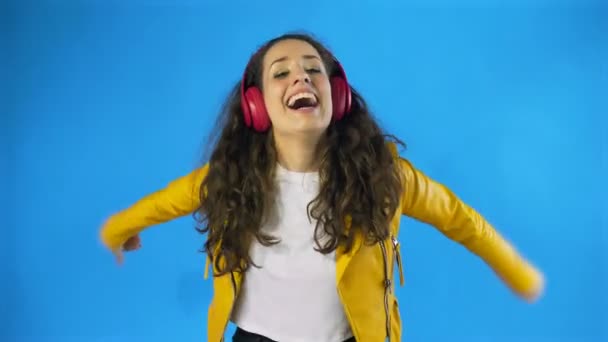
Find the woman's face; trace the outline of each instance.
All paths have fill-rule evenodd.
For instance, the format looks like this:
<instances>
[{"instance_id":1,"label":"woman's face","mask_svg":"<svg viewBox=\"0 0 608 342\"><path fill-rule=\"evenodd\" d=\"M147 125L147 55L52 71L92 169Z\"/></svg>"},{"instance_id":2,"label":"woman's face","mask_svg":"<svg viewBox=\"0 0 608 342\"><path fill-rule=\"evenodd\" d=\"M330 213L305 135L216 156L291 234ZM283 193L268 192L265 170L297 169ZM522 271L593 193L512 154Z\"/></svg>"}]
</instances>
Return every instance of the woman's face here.
<instances>
[{"instance_id":1,"label":"woman's face","mask_svg":"<svg viewBox=\"0 0 608 342\"><path fill-rule=\"evenodd\" d=\"M272 124L274 134L282 136L308 134L312 136L319 136L329 125L332 115L332 102L330 81L327 72L319 54L314 47L306 42L298 40L285 40L279 42L269 49L264 57L263 64L262 87L265 104Z\"/></svg>"}]
</instances>

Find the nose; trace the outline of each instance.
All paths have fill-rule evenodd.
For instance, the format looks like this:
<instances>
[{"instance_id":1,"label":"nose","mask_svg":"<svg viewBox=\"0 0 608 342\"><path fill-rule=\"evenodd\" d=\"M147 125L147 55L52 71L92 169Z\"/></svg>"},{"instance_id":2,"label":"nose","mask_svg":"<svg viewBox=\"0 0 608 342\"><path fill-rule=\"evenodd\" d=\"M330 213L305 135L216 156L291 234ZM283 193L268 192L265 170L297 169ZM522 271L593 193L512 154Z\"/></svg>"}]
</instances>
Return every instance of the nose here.
<instances>
[{"instance_id":1,"label":"nose","mask_svg":"<svg viewBox=\"0 0 608 342\"><path fill-rule=\"evenodd\" d=\"M310 76L306 71L301 68L298 68L297 72L295 73L294 84L301 83L310 83L311 81Z\"/></svg>"}]
</instances>

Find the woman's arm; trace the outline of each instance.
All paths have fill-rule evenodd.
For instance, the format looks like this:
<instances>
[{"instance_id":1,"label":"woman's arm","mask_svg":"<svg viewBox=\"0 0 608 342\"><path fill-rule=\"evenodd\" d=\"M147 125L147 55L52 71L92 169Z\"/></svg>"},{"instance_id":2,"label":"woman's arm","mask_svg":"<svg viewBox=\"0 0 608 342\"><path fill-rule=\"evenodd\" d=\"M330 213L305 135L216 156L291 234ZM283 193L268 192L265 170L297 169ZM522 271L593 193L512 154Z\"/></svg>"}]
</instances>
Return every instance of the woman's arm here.
<instances>
[{"instance_id":1,"label":"woman's arm","mask_svg":"<svg viewBox=\"0 0 608 342\"><path fill-rule=\"evenodd\" d=\"M106 247L113 251L119 250L127 240L150 226L166 222L173 219L193 213L200 206L200 185L208 171L208 164L196 170L169 183L166 187L148 195L142 198L129 207L111 216L104 224L100 232L101 240Z\"/></svg>"},{"instance_id":2,"label":"woman's arm","mask_svg":"<svg viewBox=\"0 0 608 342\"><path fill-rule=\"evenodd\" d=\"M510 243L505 239L476 211L458 198L450 189L428 177L417 169L407 160L399 158L405 182L405 190L402 196L402 214L412 217L422 222L432 225L449 238L461 244L473 253L482 258L515 293L529 301L535 300L543 291L544 281L542 274L522 257Z\"/></svg>"}]
</instances>

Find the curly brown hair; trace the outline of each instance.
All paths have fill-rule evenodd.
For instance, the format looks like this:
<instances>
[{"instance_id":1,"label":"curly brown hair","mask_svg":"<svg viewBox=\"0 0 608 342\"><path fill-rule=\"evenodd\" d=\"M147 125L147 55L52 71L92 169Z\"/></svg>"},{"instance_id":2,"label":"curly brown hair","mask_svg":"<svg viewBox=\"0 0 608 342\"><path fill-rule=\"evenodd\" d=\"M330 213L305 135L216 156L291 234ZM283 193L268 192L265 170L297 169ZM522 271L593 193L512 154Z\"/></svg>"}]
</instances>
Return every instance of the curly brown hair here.
<instances>
[{"instance_id":1,"label":"curly brown hair","mask_svg":"<svg viewBox=\"0 0 608 342\"><path fill-rule=\"evenodd\" d=\"M342 245L347 251L352 247L354 234L362 233L370 244L388 238L390 221L396 211L403 185L393 156L387 144L388 140L405 147L404 143L395 137L384 133L375 120L362 96L351 86L352 96L352 106L350 111L342 120L331 123L323 137L318 151L321 161L319 170L320 190L317 196L307 207L308 215L316 220L315 240L319 253L329 253ZM246 126L241 108L240 87L239 81L231 91L223 106L218 122L216 141L211 143L213 147L209 161L208 173L201 185L201 205L194 216L201 226L196 229L203 234L208 233L203 251L213 260L214 274L218 276L233 271L245 272L251 265L257 267L249 256L249 248L253 239L266 246L280 242L276 237L266 235L260 229L271 208L275 192L274 180L277 157L272 130L260 133ZM262 62L266 53L275 43L287 39L299 39L312 45L319 53L330 75L338 72L335 60L329 50L309 34L289 33L273 39L264 44L249 60L246 78L247 85L254 84L261 88ZM319 235L325 237L322 244Z\"/></svg>"}]
</instances>

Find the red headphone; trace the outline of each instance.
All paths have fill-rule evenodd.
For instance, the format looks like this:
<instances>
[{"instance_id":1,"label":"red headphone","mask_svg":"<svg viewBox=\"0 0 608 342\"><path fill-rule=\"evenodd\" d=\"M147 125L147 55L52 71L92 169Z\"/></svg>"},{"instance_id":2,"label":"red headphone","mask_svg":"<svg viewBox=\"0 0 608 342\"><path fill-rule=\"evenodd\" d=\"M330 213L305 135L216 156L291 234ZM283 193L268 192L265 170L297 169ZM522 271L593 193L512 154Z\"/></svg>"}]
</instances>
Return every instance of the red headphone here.
<instances>
[{"instance_id":1,"label":"red headphone","mask_svg":"<svg viewBox=\"0 0 608 342\"><path fill-rule=\"evenodd\" d=\"M247 67L243 75L241 82L241 107L243 112L245 124L249 127L253 127L257 132L264 132L269 128L271 124L263 98L261 91L257 87L253 86L245 88L247 74L249 67ZM330 78L332 96L333 108L332 120L336 121L341 119L351 110L351 100L352 96L350 87L347 81L346 75L343 68L339 62L334 58L333 60L338 69L339 74Z\"/></svg>"}]
</instances>

